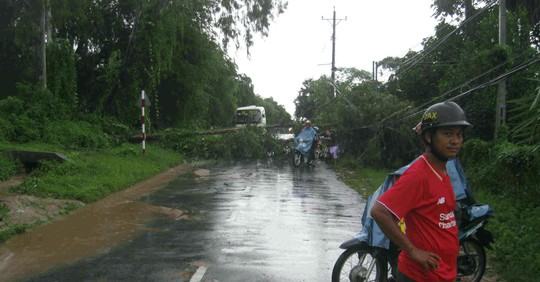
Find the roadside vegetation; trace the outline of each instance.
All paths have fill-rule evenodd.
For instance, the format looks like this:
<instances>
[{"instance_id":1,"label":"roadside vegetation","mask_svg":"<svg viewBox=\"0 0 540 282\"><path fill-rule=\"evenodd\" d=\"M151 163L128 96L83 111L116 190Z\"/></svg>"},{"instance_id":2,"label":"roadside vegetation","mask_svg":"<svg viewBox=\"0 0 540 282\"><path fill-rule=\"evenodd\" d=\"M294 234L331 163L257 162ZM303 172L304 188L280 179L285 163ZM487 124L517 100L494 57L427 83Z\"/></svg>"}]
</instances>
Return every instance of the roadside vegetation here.
<instances>
[{"instance_id":1,"label":"roadside vegetation","mask_svg":"<svg viewBox=\"0 0 540 282\"><path fill-rule=\"evenodd\" d=\"M61 163L50 161L41 162L37 168L30 173L22 185L11 189L12 192L43 197L78 200L87 203L95 201L153 175L165 169L182 162L182 158L180 154L158 147L151 146L143 156L139 145L123 144L116 147L90 152L54 150L58 152L62 152L67 156L68 161Z\"/></svg>"},{"instance_id":2,"label":"roadside vegetation","mask_svg":"<svg viewBox=\"0 0 540 282\"><path fill-rule=\"evenodd\" d=\"M188 158L193 159L247 160L263 159L272 156L276 158L284 157L281 144L274 138L270 132L265 129L256 127L246 127L248 128L235 129L223 134L194 134L190 131L175 129L169 129L159 133L159 144L164 147L180 152Z\"/></svg>"},{"instance_id":3,"label":"roadside vegetation","mask_svg":"<svg viewBox=\"0 0 540 282\"><path fill-rule=\"evenodd\" d=\"M0 143L0 151L16 150L57 152L66 156L68 160L64 162L42 161L28 173L23 183L6 191L5 195L29 195L37 197L79 201L83 203L91 203L152 176L168 168L181 163L200 160L218 160L262 159L268 157L268 152L280 152L281 148L275 139L262 128L246 128L219 135L200 135L182 130L169 129L157 134L159 141L149 143L144 155L139 144L123 143L112 145L108 142L98 148L75 147L70 141L62 145L58 143L24 143L20 144L4 142ZM31 224L11 224L9 218L13 214L3 202L0 194L0 242L14 235L23 232L28 228L45 222L35 222ZM0 162L4 180L17 173L23 173L24 167L12 159L2 156ZM82 129L82 136L91 136L94 140L96 135L107 136L104 132L88 132ZM81 205L67 204L62 213L67 213ZM81 144L92 143L80 137ZM281 157L275 153L273 157Z\"/></svg>"},{"instance_id":4,"label":"roadside vegetation","mask_svg":"<svg viewBox=\"0 0 540 282\"><path fill-rule=\"evenodd\" d=\"M240 73L225 51L231 44L251 46L256 33L266 35L271 21L286 9L285 1L157 1L78 1L51 0L47 1L1 1L0 52L0 149L53 151L65 154L70 160L64 163L41 162L12 193L92 202L183 161L201 159L255 159L282 152L269 133L254 127L219 135L194 133L233 125L234 111L239 106L256 105L265 106L268 124L289 124L291 116L271 98L263 98L256 94L251 79ZM371 72L350 68L340 68L336 70L335 91L328 76L305 80L295 101L297 119L307 118L322 129L334 129L344 158L334 166L346 182L366 196L379 186L387 173L410 162L421 150L411 129L427 105L452 98L464 108L474 128L467 132L467 142L462 155L464 166L477 200L494 206L496 215L488 226L495 236L495 248L490 253L500 276L509 281L528 281L540 272L540 246L536 237L540 230L540 189L538 183L540 167L540 96L538 59L540 47L540 6L534 1L508 1L507 45L497 45L498 9L491 7L492 1L451 0L445 1L434 0L432 6L438 22L433 35L423 40L421 51L409 51L404 57L387 57L378 62L376 71L383 72L389 80L377 81ZM506 73L508 126L495 129L496 88L491 81ZM139 132L141 116L140 98L143 89L149 100L145 118L147 134L155 139L143 156L138 145L128 144ZM11 210L0 200L0 241L24 230L30 225L5 226ZM23 165L0 154L0 180L7 179L23 169ZM42 69L42 46L46 55L46 77ZM41 20L45 14L49 27L41 28Z\"/></svg>"},{"instance_id":5,"label":"roadside vegetation","mask_svg":"<svg viewBox=\"0 0 540 282\"><path fill-rule=\"evenodd\" d=\"M5 180L28 169L29 173L22 184L4 193L8 195L23 195L92 202L179 163L195 159L218 159L261 158L274 146L269 135L256 130L244 130L222 135L196 135L200 131L233 126L235 109L241 106L256 105L265 107L267 122L271 124L290 123L290 115L271 98L263 98L256 94L250 78L240 73L225 51L231 45L251 46L255 34L266 34L272 19L284 11L286 4L278 0L231 4L225 1L199 3L151 1L141 3L134 1L105 3L88 0L67 3L63 0L33 1L1 1L2 21L0 25L0 107L0 151L19 150L59 152L69 158L65 163L42 162L30 169L0 153L0 180ZM6 225L12 214L0 197L0 241L33 225ZM147 97L145 127L149 140L147 152L142 156L140 145L129 144L140 141L141 115L141 93L144 89ZM75 207L67 204L66 212ZM42 18L47 26L42 28Z\"/></svg>"},{"instance_id":6,"label":"roadside vegetation","mask_svg":"<svg viewBox=\"0 0 540 282\"><path fill-rule=\"evenodd\" d=\"M507 23L508 39L505 46L497 45L498 6L489 1L433 1L432 7L439 22L433 35L423 40L421 51L409 51L404 57L387 57L376 63L379 71L389 78L385 81L376 81L372 72L342 67L336 71L336 98L328 76L305 80L296 99L296 117L306 117L324 130L330 128L334 130L346 160L339 162L336 167L344 177L345 182L356 188L364 195L368 194L382 182L382 178L373 177L367 168L388 168L382 170L388 172L407 164L422 151L412 130L427 107L435 103L451 99L463 107L473 127L466 131L466 145L460 157L478 202L490 204L495 209L495 216L487 226L495 238L494 249L489 251L491 264L500 278L509 281L529 281L540 273L540 246L536 237L539 232L540 180L540 86L538 76L540 69L538 62L540 46L540 11L538 4L530 1L506 1L508 5ZM497 87L495 82L499 76L506 76L507 121L505 126L495 127ZM378 180L373 185L365 177Z\"/></svg>"},{"instance_id":7,"label":"roadside vegetation","mask_svg":"<svg viewBox=\"0 0 540 282\"><path fill-rule=\"evenodd\" d=\"M466 144L463 156L464 166L475 197L479 202L488 203L494 208L495 215L486 228L492 231L495 237L495 242L493 251L496 268L503 278L508 281L531 281L529 277L535 277L540 271L540 242L537 238L537 234L540 234L540 208L538 200L540 196L538 181L540 177L540 147L536 145L517 145L503 141L488 142L480 140L470 140Z\"/></svg>"},{"instance_id":8,"label":"roadside vegetation","mask_svg":"<svg viewBox=\"0 0 540 282\"><path fill-rule=\"evenodd\" d=\"M370 195L381 185L390 171L389 169L369 167L364 167L356 159L349 157L345 157L337 161L334 166L333 166L341 180L349 186L357 191L366 199Z\"/></svg>"},{"instance_id":9,"label":"roadside vegetation","mask_svg":"<svg viewBox=\"0 0 540 282\"><path fill-rule=\"evenodd\" d=\"M2 181L6 180L17 173L17 162L5 156L1 155L0 156L0 181Z\"/></svg>"}]
</instances>

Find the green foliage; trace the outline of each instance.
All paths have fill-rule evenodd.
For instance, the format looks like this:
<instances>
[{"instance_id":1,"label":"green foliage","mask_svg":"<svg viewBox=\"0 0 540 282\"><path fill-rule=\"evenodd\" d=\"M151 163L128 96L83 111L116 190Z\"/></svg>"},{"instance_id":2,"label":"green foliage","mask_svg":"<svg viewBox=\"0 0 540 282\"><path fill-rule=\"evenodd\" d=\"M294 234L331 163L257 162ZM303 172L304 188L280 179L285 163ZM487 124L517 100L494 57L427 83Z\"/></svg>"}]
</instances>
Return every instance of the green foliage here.
<instances>
[{"instance_id":1,"label":"green foliage","mask_svg":"<svg viewBox=\"0 0 540 282\"><path fill-rule=\"evenodd\" d=\"M225 153L224 157L230 156L236 159L260 159L264 157L266 152L265 149L265 140L267 136L265 134L261 129L255 128L247 128L234 133L223 136L223 146L218 149L230 152L231 153Z\"/></svg>"},{"instance_id":2,"label":"green foliage","mask_svg":"<svg viewBox=\"0 0 540 282\"><path fill-rule=\"evenodd\" d=\"M46 142L61 145L69 149L79 148L90 149L104 148L109 146L110 143L106 135L102 132L100 127L83 121L56 121L47 124L44 130L43 139Z\"/></svg>"},{"instance_id":3,"label":"green foliage","mask_svg":"<svg viewBox=\"0 0 540 282\"><path fill-rule=\"evenodd\" d=\"M540 242L537 237L540 231L540 209L538 205L534 205L508 195L507 193L497 193L489 191L489 187L485 186L476 186L477 190L475 194L477 200L483 203L487 203L495 210L495 215L488 223L486 227L491 231L494 236L495 241L490 262L499 275L506 281L532 281L530 277L536 277L540 270L540 257L537 251L533 251L540 249Z\"/></svg>"},{"instance_id":4,"label":"green foliage","mask_svg":"<svg viewBox=\"0 0 540 282\"><path fill-rule=\"evenodd\" d=\"M477 185L488 187L491 192L498 193L506 193L514 197L518 197L528 201L536 201L540 196L537 181L540 176L540 151L537 146L521 146L506 142L493 144L483 141L475 140L471 140L465 143L463 160L466 167L466 171L472 175L471 179L474 184L473 187Z\"/></svg>"},{"instance_id":5,"label":"green foliage","mask_svg":"<svg viewBox=\"0 0 540 282\"><path fill-rule=\"evenodd\" d=\"M10 97L0 100L0 111L3 115L0 119L0 140L15 142L28 142L38 140L63 145L67 148L102 148L107 146L111 143L118 144L127 141L132 131L129 127L110 117L99 117L95 115L78 115L79 119L66 119L71 115L66 110L62 116L60 109L58 116L54 109L47 108L59 103L40 103L54 95L47 91L40 91L32 92L34 88L21 85L29 99L37 102L29 107L24 107L24 98ZM37 97L42 94L45 97Z\"/></svg>"},{"instance_id":6,"label":"green foliage","mask_svg":"<svg viewBox=\"0 0 540 282\"><path fill-rule=\"evenodd\" d=\"M423 43L423 49L419 53L411 52L402 58L387 58L382 61L383 68L392 73L389 80L384 86L389 92L402 99L406 99L419 107L404 113L404 115L413 115L414 110L420 112L430 105L462 94L456 101L464 108L468 119L474 126L469 135L491 141L494 136L496 94L496 86L484 87L474 91L466 92L485 83L535 56L537 52L531 45L530 31L534 26L528 17L530 10L524 9L519 5L513 6L508 14L507 33L507 45L503 47L493 43L497 41L498 8L489 9L473 20L464 25L463 29L447 37L450 32L455 31L459 22L481 7L480 3L485 1L468 1L460 0L444 1L434 1L433 8L440 21L433 36L426 38ZM539 67L533 65L518 74L512 76L507 80L508 100L518 99L527 94L531 103L530 95L538 85L534 80ZM515 117L517 112L524 113L522 110L514 111L515 104L509 103L507 107L512 127L524 121L524 116ZM444 37L446 39L442 45L438 45ZM516 137L513 141L521 140L522 136Z\"/></svg>"},{"instance_id":7,"label":"green foliage","mask_svg":"<svg viewBox=\"0 0 540 282\"><path fill-rule=\"evenodd\" d=\"M37 139L39 136L39 130L29 117L24 106L24 101L18 98L10 96L4 99L0 100L0 111L3 115L0 118L0 124L2 131L2 139L9 141L27 142L28 141Z\"/></svg>"},{"instance_id":8,"label":"green foliage","mask_svg":"<svg viewBox=\"0 0 540 282\"><path fill-rule=\"evenodd\" d=\"M511 116L510 121L513 126L511 132L513 138L516 142L524 144L538 144L540 141L540 87L537 87L535 90L528 93L522 97L509 102L509 104L513 106L510 113ZM540 82L540 80L535 80L536 82Z\"/></svg>"},{"instance_id":9,"label":"green foliage","mask_svg":"<svg viewBox=\"0 0 540 282\"><path fill-rule=\"evenodd\" d=\"M509 281L530 281L522 277L534 277L540 270L540 258L536 252L530 250L540 249L540 244L536 237L540 231L539 226L540 211L539 207L540 191L538 184L538 180L540 176L540 152L537 146L526 146L503 142L494 143L474 139L465 143L462 160L476 198L479 202L491 204L495 211L495 216L487 226L495 236L494 257L497 272Z\"/></svg>"},{"instance_id":10,"label":"green foliage","mask_svg":"<svg viewBox=\"0 0 540 282\"><path fill-rule=\"evenodd\" d=\"M154 146L148 148L145 155L142 155L139 146L126 144L121 146L96 152L74 153L66 153L70 161L62 163L52 162L44 162L25 181L22 185L11 189L16 192L44 197L79 200L85 202L93 202L142 180L180 162L182 158L177 153Z\"/></svg>"},{"instance_id":11,"label":"green foliage","mask_svg":"<svg viewBox=\"0 0 540 282\"><path fill-rule=\"evenodd\" d=\"M264 107L266 112L267 120L267 124L272 125L287 125L291 123L291 117L289 113L285 109L282 105L280 105L270 97L271 98L260 99L263 101L260 103L256 103L256 105L260 105Z\"/></svg>"},{"instance_id":12,"label":"green foliage","mask_svg":"<svg viewBox=\"0 0 540 282\"><path fill-rule=\"evenodd\" d=\"M337 76L341 80L337 82L337 96L333 98L333 89L328 79L324 76L316 80L306 80L295 101L296 105L296 117L311 119L314 124L324 130L331 127L337 133L339 146L349 155L359 158L364 164L382 167L399 166L407 162L412 158L411 153L416 151L415 138L410 132L410 128L415 124L408 125L396 123L390 118L397 112L407 108L410 104L389 93L376 82L369 80L369 73L354 69L340 69Z\"/></svg>"},{"instance_id":13,"label":"green foliage","mask_svg":"<svg viewBox=\"0 0 540 282\"><path fill-rule=\"evenodd\" d=\"M25 142L37 139L44 129L42 125L52 121L79 118L78 114L96 113L101 116L112 116L122 123L132 126L138 125L140 113L139 103L141 90L145 89L152 105L147 111L147 116L155 127L177 126L190 127L231 126L235 108L246 98L250 99L256 97L252 88L247 91L237 91L243 82L238 77L236 66L227 57L223 50L231 40L238 44L242 41L250 47L254 33L266 34L272 19L283 12L286 7L282 0L186 1L121 1L105 2L85 0L77 1L52 0L28 2L10 1L0 3L1 18L0 25L0 69L3 74L0 78L0 99L15 95L31 108L25 109L21 128L10 128L1 138L16 141ZM41 78L40 52L42 31L40 25L44 2L48 5L44 8L51 11L47 33L47 68L48 90L42 89ZM35 131L20 132L29 119L37 124ZM0 127L5 128L7 123L0 120ZM271 111L271 120L276 111Z\"/></svg>"},{"instance_id":14,"label":"green foliage","mask_svg":"<svg viewBox=\"0 0 540 282\"><path fill-rule=\"evenodd\" d=\"M15 129L13 128L13 124L4 118L2 117L0 117L0 141L6 141L12 139L15 135Z\"/></svg>"},{"instance_id":15,"label":"green foliage","mask_svg":"<svg viewBox=\"0 0 540 282\"><path fill-rule=\"evenodd\" d=\"M335 168L340 178L350 187L358 191L365 199L370 195L382 184L389 172L384 169L378 169L363 167L359 164L360 162L350 157L346 157L339 160L336 165Z\"/></svg>"},{"instance_id":16,"label":"green foliage","mask_svg":"<svg viewBox=\"0 0 540 282\"><path fill-rule=\"evenodd\" d=\"M176 150L189 158L200 159L218 159L229 160L252 159L261 159L265 157L266 153L273 152L279 155L282 151L278 142L268 133L263 129L255 127L248 127L217 135L196 135L190 130L169 129L164 131L159 135L161 144L166 147Z\"/></svg>"},{"instance_id":17,"label":"green foliage","mask_svg":"<svg viewBox=\"0 0 540 282\"><path fill-rule=\"evenodd\" d=\"M11 225L6 229L1 230L0 233L0 242L3 242L14 235L23 233L31 226L24 224L20 224L18 225Z\"/></svg>"},{"instance_id":18,"label":"green foliage","mask_svg":"<svg viewBox=\"0 0 540 282\"><path fill-rule=\"evenodd\" d=\"M56 40L47 46L48 63L47 66L47 76L48 88L57 99L57 103L54 104L56 115L61 119L67 119L71 118L78 108L77 79L75 56L73 49L67 40Z\"/></svg>"},{"instance_id":19,"label":"green foliage","mask_svg":"<svg viewBox=\"0 0 540 282\"><path fill-rule=\"evenodd\" d=\"M4 221L6 218L9 212L9 209L4 203L0 202L0 222Z\"/></svg>"},{"instance_id":20,"label":"green foliage","mask_svg":"<svg viewBox=\"0 0 540 282\"><path fill-rule=\"evenodd\" d=\"M107 136L107 138L111 143L115 145L119 145L128 141L133 131L130 127L118 121L117 119L109 117L99 118L98 120L102 130Z\"/></svg>"},{"instance_id":21,"label":"green foliage","mask_svg":"<svg viewBox=\"0 0 540 282\"><path fill-rule=\"evenodd\" d=\"M464 146L462 150L462 154L461 159L468 166L472 168L481 168L483 163L489 162L491 150L492 147L490 143L479 139L471 139L466 141Z\"/></svg>"},{"instance_id":22,"label":"green foliage","mask_svg":"<svg viewBox=\"0 0 540 282\"><path fill-rule=\"evenodd\" d=\"M1 181L5 180L14 175L17 171L17 166L16 162L11 159L4 156L5 155L0 154L0 181Z\"/></svg>"}]
</instances>

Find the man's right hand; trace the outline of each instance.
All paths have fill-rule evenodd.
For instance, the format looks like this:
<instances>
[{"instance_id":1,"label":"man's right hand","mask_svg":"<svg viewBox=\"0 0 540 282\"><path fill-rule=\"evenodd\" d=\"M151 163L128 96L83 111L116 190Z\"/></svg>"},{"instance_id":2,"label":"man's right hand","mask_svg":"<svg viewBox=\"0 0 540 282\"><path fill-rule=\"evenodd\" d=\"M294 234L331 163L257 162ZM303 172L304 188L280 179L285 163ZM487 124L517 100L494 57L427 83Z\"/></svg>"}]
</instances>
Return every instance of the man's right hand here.
<instances>
[{"instance_id":1,"label":"man's right hand","mask_svg":"<svg viewBox=\"0 0 540 282\"><path fill-rule=\"evenodd\" d=\"M413 248L408 254L412 259L420 264L424 269L425 270L430 271L438 268L440 258L437 254L425 251L417 248Z\"/></svg>"}]
</instances>

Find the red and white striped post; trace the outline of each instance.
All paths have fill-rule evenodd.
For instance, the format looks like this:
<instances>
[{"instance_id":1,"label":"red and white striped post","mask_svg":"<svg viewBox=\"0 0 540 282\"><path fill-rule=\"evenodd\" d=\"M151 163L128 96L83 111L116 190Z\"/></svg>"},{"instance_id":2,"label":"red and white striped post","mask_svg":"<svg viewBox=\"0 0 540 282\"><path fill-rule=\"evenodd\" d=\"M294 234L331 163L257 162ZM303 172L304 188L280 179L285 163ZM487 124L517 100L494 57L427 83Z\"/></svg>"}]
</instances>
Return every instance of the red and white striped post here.
<instances>
[{"instance_id":1,"label":"red and white striped post","mask_svg":"<svg viewBox=\"0 0 540 282\"><path fill-rule=\"evenodd\" d=\"M145 140L146 142L145 123L145 94L144 90L142 90L141 95L141 118L142 137L142 151L144 155L145 153L146 147Z\"/></svg>"}]
</instances>

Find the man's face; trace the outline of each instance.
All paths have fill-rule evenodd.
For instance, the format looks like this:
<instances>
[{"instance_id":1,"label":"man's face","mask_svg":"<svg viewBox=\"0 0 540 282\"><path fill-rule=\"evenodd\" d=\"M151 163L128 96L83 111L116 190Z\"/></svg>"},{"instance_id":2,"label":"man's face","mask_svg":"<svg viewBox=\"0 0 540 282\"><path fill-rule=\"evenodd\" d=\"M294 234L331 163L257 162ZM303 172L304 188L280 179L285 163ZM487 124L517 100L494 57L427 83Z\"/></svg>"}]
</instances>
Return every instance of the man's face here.
<instances>
[{"instance_id":1,"label":"man's face","mask_svg":"<svg viewBox=\"0 0 540 282\"><path fill-rule=\"evenodd\" d=\"M463 145L463 127L442 127L435 130L435 131L431 139L432 147L435 151L436 149L438 153L447 158L453 158L457 156Z\"/></svg>"}]
</instances>

